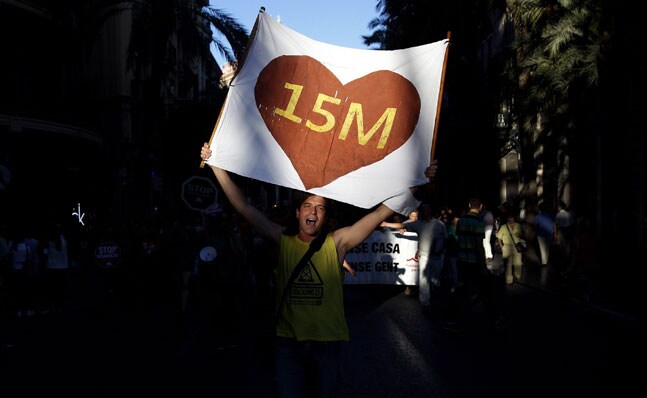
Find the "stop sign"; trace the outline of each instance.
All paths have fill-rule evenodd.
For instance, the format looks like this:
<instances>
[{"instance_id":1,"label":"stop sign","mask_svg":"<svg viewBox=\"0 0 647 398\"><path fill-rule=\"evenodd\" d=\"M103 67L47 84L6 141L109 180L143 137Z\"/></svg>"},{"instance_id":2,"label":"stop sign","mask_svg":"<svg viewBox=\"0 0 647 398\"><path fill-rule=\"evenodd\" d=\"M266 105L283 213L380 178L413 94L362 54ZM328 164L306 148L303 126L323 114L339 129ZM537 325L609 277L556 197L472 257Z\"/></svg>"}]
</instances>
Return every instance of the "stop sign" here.
<instances>
[{"instance_id":1,"label":"stop sign","mask_svg":"<svg viewBox=\"0 0 647 398\"><path fill-rule=\"evenodd\" d=\"M95 249L95 260L99 266L108 269L118 266L121 260L121 256L122 252L120 247L116 243L112 242L100 242Z\"/></svg>"},{"instance_id":2,"label":"stop sign","mask_svg":"<svg viewBox=\"0 0 647 398\"><path fill-rule=\"evenodd\" d=\"M212 181L205 177L193 176L185 181L182 186L182 199L190 209L201 211L205 210L216 203L218 192L217 188Z\"/></svg>"}]
</instances>

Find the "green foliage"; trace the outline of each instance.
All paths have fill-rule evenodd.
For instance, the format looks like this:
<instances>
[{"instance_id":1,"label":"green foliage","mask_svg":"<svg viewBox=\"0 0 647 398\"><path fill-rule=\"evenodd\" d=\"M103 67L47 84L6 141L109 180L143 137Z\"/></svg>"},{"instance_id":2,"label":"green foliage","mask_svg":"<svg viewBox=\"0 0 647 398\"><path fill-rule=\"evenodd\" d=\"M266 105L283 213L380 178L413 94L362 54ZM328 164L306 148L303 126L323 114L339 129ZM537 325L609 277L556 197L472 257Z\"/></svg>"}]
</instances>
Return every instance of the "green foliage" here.
<instances>
[{"instance_id":1,"label":"green foliage","mask_svg":"<svg viewBox=\"0 0 647 398\"><path fill-rule=\"evenodd\" d=\"M534 117L537 108L549 113L556 112L562 113L568 110L568 103L580 94L579 90L583 87L595 88L599 79L598 73L602 35L600 31L601 11L597 0L562 0L554 2L547 2L536 0L510 0L508 4L511 18L515 27L516 40L513 46L517 59L517 76L527 76L528 80L520 87L522 95L527 96L525 103L532 109L526 109L526 117Z\"/></svg>"},{"instance_id":2,"label":"green foliage","mask_svg":"<svg viewBox=\"0 0 647 398\"><path fill-rule=\"evenodd\" d=\"M602 12L599 0L507 0L507 18L514 28L515 39L511 47L514 59L506 73L509 85L515 88L516 107L515 112L521 127L522 154L524 169L522 175L522 181L534 181L539 166L544 170L544 174L568 175L569 164L565 160L572 155L569 145L572 136L577 133L578 123L583 117L579 104L584 96L593 97L597 95L603 51L607 37L602 26ZM566 181L544 180L544 190L559 195Z\"/></svg>"},{"instance_id":3,"label":"green foliage","mask_svg":"<svg viewBox=\"0 0 647 398\"><path fill-rule=\"evenodd\" d=\"M233 62L241 57L242 53L246 46L249 38L249 34L237 20L222 10L211 7L203 7L202 14L209 23L214 26L217 33L225 37L230 46L233 50L233 54L229 49L216 35L211 38L216 48L229 62Z\"/></svg>"},{"instance_id":4,"label":"green foliage","mask_svg":"<svg viewBox=\"0 0 647 398\"><path fill-rule=\"evenodd\" d=\"M368 28L373 31L371 35L362 36L365 44L370 47L383 50L392 50L425 44L446 38L451 22L450 13L453 6L449 5L440 5L424 0L376 0L376 6L379 16L368 22Z\"/></svg>"}]
</instances>

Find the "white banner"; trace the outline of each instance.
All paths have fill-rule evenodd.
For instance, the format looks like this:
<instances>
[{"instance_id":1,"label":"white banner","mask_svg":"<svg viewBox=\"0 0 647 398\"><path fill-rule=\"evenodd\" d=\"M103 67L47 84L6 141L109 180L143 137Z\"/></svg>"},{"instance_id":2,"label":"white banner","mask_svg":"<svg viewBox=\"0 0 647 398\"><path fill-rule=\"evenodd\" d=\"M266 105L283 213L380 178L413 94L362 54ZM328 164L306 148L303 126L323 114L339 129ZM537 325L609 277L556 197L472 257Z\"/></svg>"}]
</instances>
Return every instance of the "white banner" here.
<instances>
[{"instance_id":1,"label":"white banner","mask_svg":"<svg viewBox=\"0 0 647 398\"><path fill-rule=\"evenodd\" d=\"M418 260L417 256L418 242L418 234L410 232L401 233L388 231L374 231L366 240L347 253L346 260L357 272L354 277L347 273L344 280L344 284L383 284L418 285Z\"/></svg>"},{"instance_id":2,"label":"white banner","mask_svg":"<svg viewBox=\"0 0 647 398\"><path fill-rule=\"evenodd\" d=\"M429 164L444 58L448 40L396 51L361 50L335 46L310 39L281 24L265 13L259 13L254 38L250 43L244 64L232 83L211 143L212 157L206 162L237 174L278 185L308 192L364 208L369 208L406 191L411 187L427 183L424 171Z\"/></svg>"}]
</instances>

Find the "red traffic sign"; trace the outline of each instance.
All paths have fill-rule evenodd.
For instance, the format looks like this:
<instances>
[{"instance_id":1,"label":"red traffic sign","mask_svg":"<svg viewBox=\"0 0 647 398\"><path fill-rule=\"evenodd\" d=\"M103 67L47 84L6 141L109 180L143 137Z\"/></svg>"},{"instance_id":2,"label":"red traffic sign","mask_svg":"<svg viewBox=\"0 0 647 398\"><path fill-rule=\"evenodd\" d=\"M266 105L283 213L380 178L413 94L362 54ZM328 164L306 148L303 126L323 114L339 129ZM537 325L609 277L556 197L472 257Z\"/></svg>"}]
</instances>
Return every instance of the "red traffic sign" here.
<instances>
[{"instance_id":1,"label":"red traffic sign","mask_svg":"<svg viewBox=\"0 0 647 398\"><path fill-rule=\"evenodd\" d=\"M186 205L191 209L199 211L203 211L217 203L218 189L211 180L205 177L193 176L185 181L182 186L182 198Z\"/></svg>"}]
</instances>

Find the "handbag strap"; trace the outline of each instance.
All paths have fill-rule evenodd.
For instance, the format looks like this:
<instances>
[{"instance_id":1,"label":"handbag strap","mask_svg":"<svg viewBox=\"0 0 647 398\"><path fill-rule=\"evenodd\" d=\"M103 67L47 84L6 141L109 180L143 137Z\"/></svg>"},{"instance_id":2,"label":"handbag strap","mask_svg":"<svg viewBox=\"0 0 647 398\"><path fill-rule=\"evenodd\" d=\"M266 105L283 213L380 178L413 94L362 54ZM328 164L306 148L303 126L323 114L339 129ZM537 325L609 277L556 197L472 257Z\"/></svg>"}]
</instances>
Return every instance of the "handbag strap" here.
<instances>
[{"instance_id":1,"label":"handbag strap","mask_svg":"<svg viewBox=\"0 0 647 398\"><path fill-rule=\"evenodd\" d=\"M505 225L510 235L514 245L518 244L517 243L515 240L514 236L509 227L507 223Z\"/></svg>"},{"instance_id":2,"label":"handbag strap","mask_svg":"<svg viewBox=\"0 0 647 398\"><path fill-rule=\"evenodd\" d=\"M523 244L523 249L518 249L520 248L518 246L519 244L516 240L515 242L514 236L510 230L510 229L507 223L506 222L506 227L508 230L510 235L513 242L514 247L516 251L520 254L522 254L522 252L525 247Z\"/></svg>"},{"instance_id":3,"label":"handbag strap","mask_svg":"<svg viewBox=\"0 0 647 398\"><path fill-rule=\"evenodd\" d=\"M276 321L277 323L281 313L282 307L286 300L289 289L294 281L308 263L314 253L318 251L322 246L328 234L326 230L324 230L312 241L310 243L308 249L293 270L285 286L281 295L281 298L277 306L276 313Z\"/></svg>"}]
</instances>

